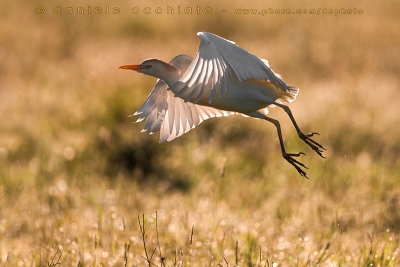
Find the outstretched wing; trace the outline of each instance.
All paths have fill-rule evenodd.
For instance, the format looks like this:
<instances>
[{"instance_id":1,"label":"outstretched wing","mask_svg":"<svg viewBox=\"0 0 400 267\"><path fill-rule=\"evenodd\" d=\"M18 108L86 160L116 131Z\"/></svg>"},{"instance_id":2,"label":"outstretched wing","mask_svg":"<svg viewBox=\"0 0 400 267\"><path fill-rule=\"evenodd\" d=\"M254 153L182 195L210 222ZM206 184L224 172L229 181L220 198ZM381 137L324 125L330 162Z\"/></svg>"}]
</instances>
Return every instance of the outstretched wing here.
<instances>
[{"instance_id":1,"label":"outstretched wing","mask_svg":"<svg viewBox=\"0 0 400 267\"><path fill-rule=\"evenodd\" d=\"M182 98L176 97L172 91L168 90L168 86L163 80L158 80L152 91L144 103L134 115L140 115L137 122L141 121L145 119L144 131L150 130L150 134L153 134L160 129L160 143L166 141L170 141L193 129L203 121L212 117L229 116L237 113L220 110L205 106L197 105L189 102L185 102ZM184 73L194 58L185 55L178 55L169 62L172 65L178 68Z\"/></svg>"},{"instance_id":2,"label":"outstretched wing","mask_svg":"<svg viewBox=\"0 0 400 267\"><path fill-rule=\"evenodd\" d=\"M241 48L233 42L210 33L204 32L199 32L198 35L201 40L198 52L194 59L186 71L178 81L170 89L179 97L191 102L196 103L204 96L208 96L208 102L210 105L217 94L220 98L226 92L236 87L239 82L250 79L255 79L268 80L279 89L288 94L297 94L298 89L287 85L282 79L275 74L263 60Z\"/></svg>"}]
</instances>

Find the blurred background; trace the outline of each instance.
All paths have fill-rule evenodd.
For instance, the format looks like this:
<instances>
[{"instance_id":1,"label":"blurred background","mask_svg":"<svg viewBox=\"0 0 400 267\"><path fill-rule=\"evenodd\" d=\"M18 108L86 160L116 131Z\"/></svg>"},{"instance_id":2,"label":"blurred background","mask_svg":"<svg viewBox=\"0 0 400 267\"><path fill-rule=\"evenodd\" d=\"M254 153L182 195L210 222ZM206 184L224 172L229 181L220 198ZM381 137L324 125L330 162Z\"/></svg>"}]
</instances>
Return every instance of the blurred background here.
<instances>
[{"instance_id":1,"label":"blurred background","mask_svg":"<svg viewBox=\"0 0 400 267\"><path fill-rule=\"evenodd\" d=\"M393 1L320 1L226 1L88 1L22 1L2 0L0 15L0 264L7 266L146 266L138 217L145 217L147 249L154 265L161 266L162 257L166 266L235 266L398 266L400 223L400 149L399 86L400 6ZM158 134L139 133L144 123L134 124L135 118L129 116L139 108L155 84L155 78L116 69L120 65L137 64L148 58L158 58L167 62L179 53L195 56L199 43L197 31L208 31L234 41L243 48L269 61L272 68L283 76L287 83L300 88L299 96L290 106L303 132L316 131L321 134L316 139L328 149L323 160L299 139L287 116L282 110L270 109L270 115L281 121L287 151L307 153L301 160L308 168L309 180L303 178L281 156L276 130L271 124L238 116L208 120L195 129L170 143L158 144ZM320 15L236 14L235 9L256 9L257 13L264 8L281 9L362 9L362 14ZM82 7L85 13L79 16L77 7ZM183 14L189 6L194 14ZM156 14L156 7L161 7L162 14ZM174 10L174 14L166 14L169 7ZM112 14L116 7L120 14Z\"/></svg>"}]
</instances>

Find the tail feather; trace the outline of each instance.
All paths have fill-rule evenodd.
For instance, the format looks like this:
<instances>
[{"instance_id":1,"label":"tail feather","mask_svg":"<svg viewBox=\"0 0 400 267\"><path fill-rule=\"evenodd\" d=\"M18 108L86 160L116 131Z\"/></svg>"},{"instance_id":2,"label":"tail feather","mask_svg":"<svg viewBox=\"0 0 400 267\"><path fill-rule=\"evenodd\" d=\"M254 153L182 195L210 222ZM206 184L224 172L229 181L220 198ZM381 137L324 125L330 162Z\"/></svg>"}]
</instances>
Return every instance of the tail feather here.
<instances>
[{"instance_id":1,"label":"tail feather","mask_svg":"<svg viewBox=\"0 0 400 267\"><path fill-rule=\"evenodd\" d=\"M293 102L298 94L299 90L300 89L295 87L289 86L287 86L287 91L281 93L281 97L276 100L277 103L284 104ZM274 105L270 105L269 107L274 107Z\"/></svg>"},{"instance_id":2,"label":"tail feather","mask_svg":"<svg viewBox=\"0 0 400 267\"><path fill-rule=\"evenodd\" d=\"M285 100L288 102L291 102L295 100L298 94L299 90L300 89L295 87L289 86L288 87L288 92L287 90L288 96Z\"/></svg>"}]
</instances>

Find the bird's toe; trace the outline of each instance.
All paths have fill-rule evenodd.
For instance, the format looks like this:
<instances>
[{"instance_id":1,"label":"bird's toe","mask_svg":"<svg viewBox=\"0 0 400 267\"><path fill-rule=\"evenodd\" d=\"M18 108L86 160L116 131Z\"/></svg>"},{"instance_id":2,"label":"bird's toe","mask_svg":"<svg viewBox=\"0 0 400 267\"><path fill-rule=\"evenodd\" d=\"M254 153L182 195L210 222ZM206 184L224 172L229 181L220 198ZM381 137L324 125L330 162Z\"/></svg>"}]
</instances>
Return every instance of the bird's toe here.
<instances>
[{"instance_id":1,"label":"bird's toe","mask_svg":"<svg viewBox=\"0 0 400 267\"><path fill-rule=\"evenodd\" d=\"M307 169L308 169L308 167L304 165L304 164L293 158L294 157L298 157L301 155L305 155L305 153L301 152L299 153L283 153L283 157L297 170L300 175L305 177L308 179L306 172L300 167Z\"/></svg>"}]
</instances>

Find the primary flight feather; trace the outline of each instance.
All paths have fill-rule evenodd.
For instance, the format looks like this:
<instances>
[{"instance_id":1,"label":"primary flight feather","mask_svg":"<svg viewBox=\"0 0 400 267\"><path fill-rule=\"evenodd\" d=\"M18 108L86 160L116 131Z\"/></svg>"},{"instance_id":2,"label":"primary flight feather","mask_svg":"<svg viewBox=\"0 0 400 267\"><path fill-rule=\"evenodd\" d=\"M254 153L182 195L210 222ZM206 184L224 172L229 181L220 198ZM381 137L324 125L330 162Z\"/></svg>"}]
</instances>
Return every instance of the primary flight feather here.
<instances>
[{"instance_id":1,"label":"primary flight feather","mask_svg":"<svg viewBox=\"0 0 400 267\"><path fill-rule=\"evenodd\" d=\"M295 127L299 137L321 156L324 148L310 137L318 133L303 134L297 124L289 108L284 104L295 100L299 89L288 85L270 68L267 60L261 59L238 46L233 42L211 33L199 32L200 44L197 54L194 58L186 55L179 55L175 57L168 63L155 59L148 59L137 65L125 65L118 68L129 69L158 78L156 85L144 103L134 115L139 115L138 121L146 120L143 131L150 130L151 135L160 129L160 142L171 141L194 128L203 121L210 118L240 114L260 119L264 119L274 124L277 129L283 157L303 176L307 177L305 171L301 168L307 168L294 158L305 153L287 153L284 146L279 122L267 116L268 112L267 107L272 105L281 107L286 111Z\"/></svg>"}]
</instances>

